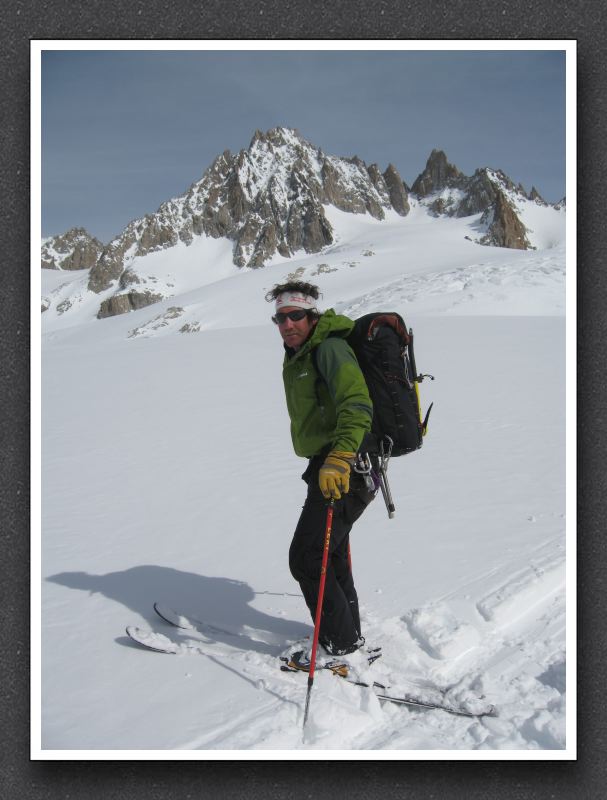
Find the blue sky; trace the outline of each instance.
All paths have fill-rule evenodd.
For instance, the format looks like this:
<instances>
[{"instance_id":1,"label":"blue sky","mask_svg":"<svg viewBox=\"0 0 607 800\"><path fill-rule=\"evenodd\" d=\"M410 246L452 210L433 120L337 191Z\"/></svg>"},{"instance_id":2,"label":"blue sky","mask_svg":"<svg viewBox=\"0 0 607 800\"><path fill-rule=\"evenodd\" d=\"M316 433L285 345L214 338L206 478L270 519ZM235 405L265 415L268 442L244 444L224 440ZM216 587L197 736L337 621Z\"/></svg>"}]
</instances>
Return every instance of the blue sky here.
<instances>
[{"instance_id":1,"label":"blue sky","mask_svg":"<svg viewBox=\"0 0 607 800\"><path fill-rule=\"evenodd\" d=\"M357 156L384 169L392 162L409 185L423 169L433 147L444 150L450 162L469 175L483 165L501 169L529 191L533 184L550 203L565 196L565 55L564 51L236 51L49 51L42 52L42 234L47 237L78 225L106 243L133 219L155 211L161 203L184 192L222 151L246 149L256 128L264 131L279 125L297 128L302 136L330 155Z\"/></svg>"}]
</instances>

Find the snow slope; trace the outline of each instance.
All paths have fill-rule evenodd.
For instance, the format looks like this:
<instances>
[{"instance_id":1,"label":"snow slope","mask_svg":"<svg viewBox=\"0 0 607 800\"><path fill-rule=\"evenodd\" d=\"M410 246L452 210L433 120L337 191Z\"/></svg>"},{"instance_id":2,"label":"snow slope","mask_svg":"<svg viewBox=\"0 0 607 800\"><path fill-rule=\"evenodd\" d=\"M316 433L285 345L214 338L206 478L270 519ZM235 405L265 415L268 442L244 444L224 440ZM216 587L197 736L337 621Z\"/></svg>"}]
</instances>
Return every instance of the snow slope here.
<instances>
[{"instance_id":1,"label":"snow slope","mask_svg":"<svg viewBox=\"0 0 607 800\"><path fill-rule=\"evenodd\" d=\"M418 758L422 754L564 754L572 745L571 668L566 675L566 618L571 629L571 587L565 591L574 553L565 533L565 254L563 228L550 249L523 252L482 247L463 237L478 220L434 219L416 205L407 219L392 215L387 222L332 211L338 240L322 254L274 262L264 269L232 271L218 253L212 274L197 283L191 262L181 274L178 260L162 268L175 274L181 290L173 298L125 316L96 320L89 307L61 316L50 310L42 315L42 484L40 538L41 560L41 690L34 680L34 753L43 758L88 757L143 757L157 751L169 757L351 758ZM322 671L316 675L306 739L301 739L306 677L279 672L277 656L311 636L312 626L298 587L288 572L287 553L304 495L303 461L292 454L281 377L282 347L263 293L290 273L320 283L324 305L355 316L374 310L396 309L415 330L418 368L437 377L421 384L423 404L435 401L428 437L422 451L391 462L389 475L398 514L389 521L380 496L355 526L352 536L353 565L367 641L383 646L384 656L361 675L420 696L446 692L450 700L471 704L481 695L498 708L497 718L469 718L380 702L373 694ZM153 601L236 632L238 636L172 628L155 616ZM175 656L138 649L123 632L128 623L159 632L180 646ZM65 282L82 280L82 274L64 274Z\"/></svg>"}]
</instances>

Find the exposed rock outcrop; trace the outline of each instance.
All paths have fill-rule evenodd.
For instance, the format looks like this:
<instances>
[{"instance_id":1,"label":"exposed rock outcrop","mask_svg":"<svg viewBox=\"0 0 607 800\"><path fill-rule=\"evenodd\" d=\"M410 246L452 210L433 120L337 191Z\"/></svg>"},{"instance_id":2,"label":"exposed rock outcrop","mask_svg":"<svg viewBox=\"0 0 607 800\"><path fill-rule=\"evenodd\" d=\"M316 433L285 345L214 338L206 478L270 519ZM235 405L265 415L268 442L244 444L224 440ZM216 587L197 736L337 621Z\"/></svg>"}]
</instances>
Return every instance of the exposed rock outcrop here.
<instances>
[{"instance_id":1,"label":"exposed rock outcrop","mask_svg":"<svg viewBox=\"0 0 607 800\"><path fill-rule=\"evenodd\" d=\"M103 249L103 245L99 240L92 236L83 228L72 228L64 234L48 238L43 241L41 252L41 268L46 269L75 270L89 269L95 265Z\"/></svg>"},{"instance_id":2,"label":"exposed rock outcrop","mask_svg":"<svg viewBox=\"0 0 607 800\"><path fill-rule=\"evenodd\" d=\"M105 300L101 303L97 318L101 319L108 317L122 314L148 306L163 299L162 295L147 291L142 292L130 291L125 294L116 294Z\"/></svg>"},{"instance_id":3,"label":"exposed rock outcrop","mask_svg":"<svg viewBox=\"0 0 607 800\"><path fill-rule=\"evenodd\" d=\"M410 190L421 197L425 197L431 194L446 188L460 187L465 177L458 168L448 162L446 155L442 150L433 149L428 159L424 171L417 177Z\"/></svg>"},{"instance_id":4,"label":"exposed rock outcrop","mask_svg":"<svg viewBox=\"0 0 607 800\"><path fill-rule=\"evenodd\" d=\"M530 200L534 201L537 205L547 206L548 204L541 195L534 185L531 190L528 196Z\"/></svg>"},{"instance_id":5,"label":"exposed rock outcrop","mask_svg":"<svg viewBox=\"0 0 607 800\"><path fill-rule=\"evenodd\" d=\"M486 169L477 169L472 177L468 181L465 187L465 194L458 204L456 212L456 217L462 217L484 212L494 204L497 194L497 187Z\"/></svg>"},{"instance_id":6,"label":"exposed rock outcrop","mask_svg":"<svg viewBox=\"0 0 607 800\"><path fill-rule=\"evenodd\" d=\"M105 247L97 262L90 270L88 284L89 290L99 294L111 286L113 282L119 279L126 266L126 254L137 243L135 233L132 229L133 222L122 235Z\"/></svg>"},{"instance_id":7,"label":"exposed rock outcrop","mask_svg":"<svg viewBox=\"0 0 607 800\"><path fill-rule=\"evenodd\" d=\"M390 202L395 211L402 216L406 216L410 210L410 206L408 198L408 188L400 176L396 168L390 163L383 175L383 176L389 195Z\"/></svg>"},{"instance_id":8,"label":"exposed rock outcrop","mask_svg":"<svg viewBox=\"0 0 607 800\"><path fill-rule=\"evenodd\" d=\"M524 250L530 248L530 244L527 238L527 230L518 217L514 209L502 191L498 191L493 206L484 213L481 222L489 225L486 235L480 240L480 244Z\"/></svg>"}]
</instances>

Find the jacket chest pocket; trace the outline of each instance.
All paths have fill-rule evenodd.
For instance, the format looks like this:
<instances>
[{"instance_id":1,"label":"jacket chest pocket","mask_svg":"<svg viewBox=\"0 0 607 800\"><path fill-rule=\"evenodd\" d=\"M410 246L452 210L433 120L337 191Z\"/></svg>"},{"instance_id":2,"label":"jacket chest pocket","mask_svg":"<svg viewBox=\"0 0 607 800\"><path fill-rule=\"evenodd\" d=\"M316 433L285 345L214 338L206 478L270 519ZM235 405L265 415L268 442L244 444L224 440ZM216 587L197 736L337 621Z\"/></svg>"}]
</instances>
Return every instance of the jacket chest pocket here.
<instances>
[{"instance_id":1,"label":"jacket chest pocket","mask_svg":"<svg viewBox=\"0 0 607 800\"><path fill-rule=\"evenodd\" d=\"M301 412L305 409L309 409L312 405L316 405L318 401L315 386L317 376L311 364L306 359L298 364L291 364L285 374L285 382L289 406L295 411Z\"/></svg>"}]
</instances>

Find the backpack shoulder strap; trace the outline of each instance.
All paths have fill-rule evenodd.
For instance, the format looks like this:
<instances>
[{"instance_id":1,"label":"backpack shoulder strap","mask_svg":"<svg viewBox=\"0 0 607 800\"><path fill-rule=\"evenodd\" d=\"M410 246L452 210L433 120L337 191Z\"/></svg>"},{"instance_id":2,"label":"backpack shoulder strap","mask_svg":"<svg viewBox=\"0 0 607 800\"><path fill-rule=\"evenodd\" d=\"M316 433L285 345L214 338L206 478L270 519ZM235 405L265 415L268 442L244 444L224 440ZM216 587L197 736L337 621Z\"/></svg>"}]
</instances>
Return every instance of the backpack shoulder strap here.
<instances>
[{"instance_id":1,"label":"backpack shoulder strap","mask_svg":"<svg viewBox=\"0 0 607 800\"><path fill-rule=\"evenodd\" d=\"M337 350L341 349L337 342L343 342L346 346L345 354L351 354L352 358L357 359L347 337L346 338L338 334L331 334L310 351L313 365L318 377L326 383L327 379L319 363L318 356L322 351L324 358L331 358L331 350L334 354L337 346Z\"/></svg>"}]
</instances>

